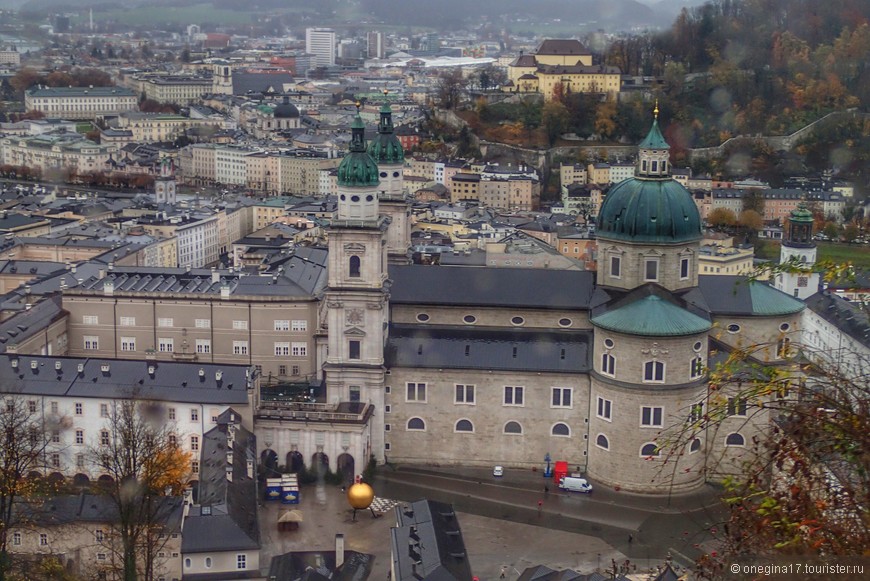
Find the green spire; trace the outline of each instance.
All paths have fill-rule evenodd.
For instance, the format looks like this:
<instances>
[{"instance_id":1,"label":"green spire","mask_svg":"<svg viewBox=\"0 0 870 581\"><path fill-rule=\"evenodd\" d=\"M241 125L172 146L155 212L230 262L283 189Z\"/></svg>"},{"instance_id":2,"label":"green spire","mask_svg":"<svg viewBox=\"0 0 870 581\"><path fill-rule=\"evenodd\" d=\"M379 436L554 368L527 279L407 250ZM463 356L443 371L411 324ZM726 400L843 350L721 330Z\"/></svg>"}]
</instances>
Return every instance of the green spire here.
<instances>
[{"instance_id":1,"label":"green spire","mask_svg":"<svg viewBox=\"0 0 870 581\"><path fill-rule=\"evenodd\" d=\"M339 166L337 174L338 185L344 187L364 187L377 186L379 182L377 164L367 152L365 136L365 125L358 111L351 125L352 135L348 154L344 158Z\"/></svg>"},{"instance_id":2,"label":"green spire","mask_svg":"<svg viewBox=\"0 0 870 581\"><path fill-rule=\"evenodd\" d=\"M378 134L372 141L368 148L368 152L378 164L402 164L404 161L404 152L400 142L394 133L394 128L392 118L392 111L389 103L385 101L380 110L380 120L378 128Z\"/></svg>"},{"instance_id":3,"label":"green spire","mask_svg":"<svg viewBox=\"0 0 870 581\"><path fill-rule=\"evenodd\" d=\"M639 148L644 149L669 149L669 145L662 135L657 122L659 110L657 100L654 111L654 120L651 128L645 139L639 144Z\"/></svg>"}]
</instances>

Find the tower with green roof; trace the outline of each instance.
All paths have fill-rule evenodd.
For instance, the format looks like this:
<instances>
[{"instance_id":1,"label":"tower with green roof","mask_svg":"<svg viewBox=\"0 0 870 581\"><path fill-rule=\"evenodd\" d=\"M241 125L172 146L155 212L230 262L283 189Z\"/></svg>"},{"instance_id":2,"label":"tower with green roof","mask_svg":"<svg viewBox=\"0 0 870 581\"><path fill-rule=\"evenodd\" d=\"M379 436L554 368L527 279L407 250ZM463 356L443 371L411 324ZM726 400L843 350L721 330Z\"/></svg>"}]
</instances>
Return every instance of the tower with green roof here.
<instances>
[{"instance_id":1,"label":"tower with green roof","mask_svg":"<svg viewBox=\"0 0 870 581\"><path fill-rule=\"evenodd\" d=\"M385 319L387 311L387 296L384 285L387 276L384 238L388 222L379 212L379 181L377 164L367 152L364 123L358 113L352 122L349 151L337 169L338 200L336 213L328 228L328 283L324 298L327 333L327 346L323 365L328 401L361 405L363 401L372 404L376 410L367 426L360 426L361 433L350 434L350 438L364 438L378 462L383 462L384 358Z\"/></svg>"},{"instance_id":2,"label":"tower with green roof","mask_svg":"<svg viewBox=\"0 0 870 581\"><path fill-rule=\"evenodd\" d=\"M793 264L792 272L783 272L777 275L775 282L776 288L794 297L804 300L819 291L820 275L816 272L807 272L815 264L817 257L817 247L813 238L814 217L803 200L789 215L788 222L781 247L780 264Z\"/></svg>"},{"instance_id":3,"label":"tower with green roof","mask_svg":"<svg viewBox=\"0 0 870 581\"><path fill-rule=\"evenodd\" d=\"M386 237L389 264L410 264L409 250L410 244L410 210L408 201L405 195L403 175L405 155L400 142L394 131L392 111L389 103L386 99L381 108L377 134L368 146L368 152L377 164L379 173L380 185L379 196L380 210L389 220ZM385 98L388 91L384 91Z\"/></svg>"}]
</instances>

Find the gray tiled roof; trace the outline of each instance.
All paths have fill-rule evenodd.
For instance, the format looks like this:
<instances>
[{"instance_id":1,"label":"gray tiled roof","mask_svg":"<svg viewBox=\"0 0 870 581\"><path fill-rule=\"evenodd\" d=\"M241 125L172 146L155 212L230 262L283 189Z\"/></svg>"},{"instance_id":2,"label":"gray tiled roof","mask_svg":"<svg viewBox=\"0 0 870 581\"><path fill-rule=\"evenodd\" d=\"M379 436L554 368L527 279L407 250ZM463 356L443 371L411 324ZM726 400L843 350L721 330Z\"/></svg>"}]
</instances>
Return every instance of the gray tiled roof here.
<instances>
[{"instance_id":1,"label":"gray tiled roof","mask_svg":"<svg viewBox=\"0 0 870 581\"><path fill-rule=\"evenodd\" d=\"M443 305L490 307L521 307L549 309L588 309L594 288L594 272L534 269L465 268L411 265L391 267L390 277L393 281L391 289L391 302L396 304Z\"/></svg>"},{"instance_id":2,"label":"gray tiled roof","mask_svg":"<svg viewBox=\"0 0 870 581\"><path fill-rule=\"evenodd\" d=\"M711 313L718 315L770 316L798 313L805 308L804 303L764 283L750 280L745 277L734 275L700 275L698 289ZM686 300L690 300L689 295L685 295Z\"/></svg>"},{"instance_id":3,"label":"gray tiled roof","mask_svg":"<svg viewBox=\"0 0 870 581\"><path fill-rule=\"evenodd\" d=\"M250 367L241 365L208 364L192 365L188 363L19 355L2 354L0 358L0 392L107 399L135 397L139 399L202 404L248 405L247 389ZM218 370L222 375L221 381L215 380ZM154 368L154 374L148 374L149 366ZM102 365L108 366L108 371L103 372ZM80 364L83 371L77 371Z\"/></svg>"},{"instance_id":4,"label":"gray tiled roof","mask_svg":"<svg viewBox=\"0 0 870 581\"><path fill-rule=\"evenodd\" d=\"M852 303L830 292L820 292L812 295L806 299L807 307L822 318L832 324L840 330L866 347L870 347L870 317L859 305Z\"/></svg>"},{"instance_id":5,"label":"gray tiled roof","mask_svg":"<svg viewBox=\"0 0 870 581\"><path fill-rule=\"evenodd\" d=\"M389 367L510 370L583 373L589 371L590 367L592 330L568 330L548 331L532 329L507 329L491 327L459 327L392 324L385 354L385 364Z\"/></svg>"},{"instance_id":6,"label":"gray tiled roof","mask_svg":"<svg viewBox=\"0 0 870 581\"><path fill-rule=\"evenodd\" d=\"M9 345L19 344L38 333L43 333L51 323L63 317L67 313L61 308L61 295L56 295L37 303L30 309L21 312L0 323L0 352L6 352Z\"/></svg>"},{"instance_id":7,"label":"gray tiled roof","mask_svg":"<svg viewBox=\"0 0 870 581\"><path fill-rule=\"evenodd\" d=\"M395 507L397 526L391 529L391 537L393 561L397 579L422 579L434 581L471 581L472 577L470 562L461 532L457 516L450 504L427 500L422 500L409 504Z\"/></svg>"}]
</instances>

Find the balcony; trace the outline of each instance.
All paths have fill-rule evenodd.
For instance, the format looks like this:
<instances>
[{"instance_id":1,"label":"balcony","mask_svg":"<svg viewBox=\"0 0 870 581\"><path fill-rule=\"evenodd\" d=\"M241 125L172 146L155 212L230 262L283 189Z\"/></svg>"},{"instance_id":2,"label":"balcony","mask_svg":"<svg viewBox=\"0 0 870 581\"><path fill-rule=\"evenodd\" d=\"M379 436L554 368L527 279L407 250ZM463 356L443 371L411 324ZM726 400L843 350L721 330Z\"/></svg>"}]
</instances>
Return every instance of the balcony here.
<instances>
[{"instance_id":1,"label":"balcony","mask_svg":"<svg viewBox=\"0 0 870 581\"><path fill-rule=\"evenodd\" d=\"M335 423L366 424L374 409L372 405L359 402L343 402L336 404L308 403L273 401L260 402L256 412L256 418L262 420L292 421L310 423Z\"/></svg>"}]
</instances>

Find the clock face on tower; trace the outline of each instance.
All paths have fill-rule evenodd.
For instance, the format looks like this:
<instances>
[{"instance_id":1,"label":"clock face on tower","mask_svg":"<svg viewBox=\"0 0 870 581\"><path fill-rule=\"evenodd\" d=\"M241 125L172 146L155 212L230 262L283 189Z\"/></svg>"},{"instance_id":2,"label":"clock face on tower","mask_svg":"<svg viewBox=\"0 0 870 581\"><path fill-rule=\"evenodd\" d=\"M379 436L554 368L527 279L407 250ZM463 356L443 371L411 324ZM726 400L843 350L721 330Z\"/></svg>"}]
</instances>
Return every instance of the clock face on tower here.
<instances>
[{"instance_id":1,"label":"clock face on tower","mask_svg":"<svg viewBox=\"0 0 870 581\"><path fill-rule=\"evenodd\" d=\"M346 314L346 320L347 324L354 325L361 325L364 321L364 313L362 309L358 309L349 309Z\"/></svg>"}]
</instances>

